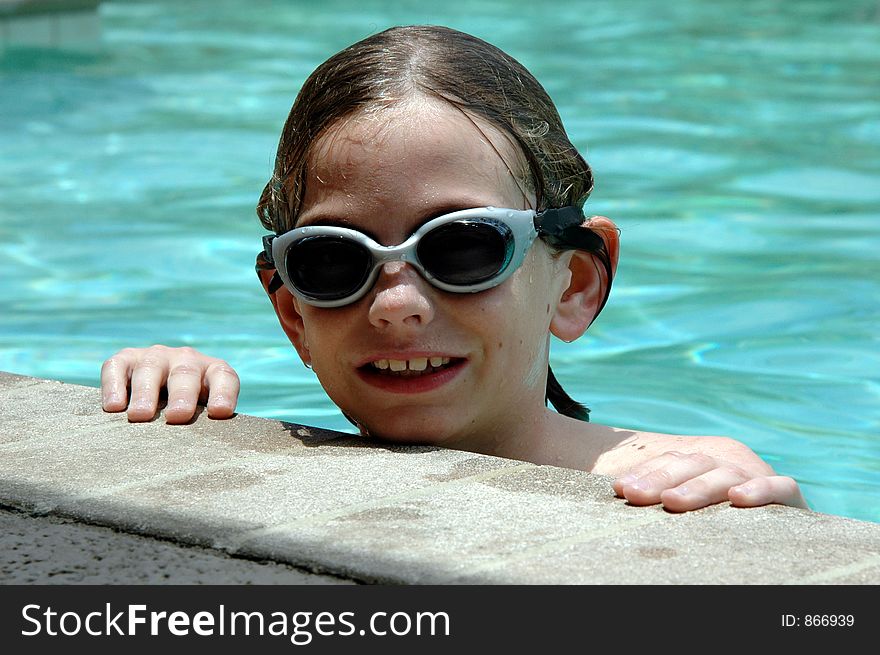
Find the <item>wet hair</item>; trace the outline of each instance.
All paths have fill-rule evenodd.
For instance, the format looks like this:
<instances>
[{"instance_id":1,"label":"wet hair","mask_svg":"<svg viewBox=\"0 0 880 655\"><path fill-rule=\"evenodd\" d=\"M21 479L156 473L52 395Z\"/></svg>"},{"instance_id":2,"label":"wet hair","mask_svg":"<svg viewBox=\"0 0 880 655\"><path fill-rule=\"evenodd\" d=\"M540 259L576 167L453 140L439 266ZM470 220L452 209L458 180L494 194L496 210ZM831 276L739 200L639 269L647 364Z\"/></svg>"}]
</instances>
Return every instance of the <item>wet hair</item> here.
<instances>
[{"instance_id":1,"label":"wet hair","mask_svg":"<svg viewBox=\"0 0 880 655\"><path fill-rule=\"evenodd\" d=\"M536 210L569 206L582 208L593 187L592 170L568 138L555 106L544 88L524 66L495 46L466 33L439 26L408 26L391 28L351 45L322 63L303 84L283 128L272 177L264 188L256 212L265 227L279 235L295 227L305 193L310 149L317 140L343 118L421 96L445 101L465 114L488 122L509 138L524 157L526 167L508 165L521 187L526 186L536 199ZM578 248L591 252L607 275L603 298L593 318L599 314L610 293L612 274L610 257L601 238L589 228L573 228L567 238L550 243L555 249ZM549 368L546 398L560 413L589 421L589 410L572 399L563 389Z\"/></svg>"}]
</instances>

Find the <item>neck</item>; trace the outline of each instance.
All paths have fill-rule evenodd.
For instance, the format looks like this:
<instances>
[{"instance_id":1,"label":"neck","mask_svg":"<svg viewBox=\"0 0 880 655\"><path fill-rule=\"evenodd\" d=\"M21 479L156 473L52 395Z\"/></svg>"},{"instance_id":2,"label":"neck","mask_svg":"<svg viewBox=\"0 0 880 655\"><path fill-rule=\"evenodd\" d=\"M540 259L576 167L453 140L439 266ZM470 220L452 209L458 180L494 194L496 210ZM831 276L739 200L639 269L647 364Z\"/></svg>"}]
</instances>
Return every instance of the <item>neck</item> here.
<instances>
[{"instance_id":1,"label":"neck","mask_svg":"<svg viewBox=\"0 0 880 655\"><path fill-rule=\"evenodd\" d=\"M604 451L615 446L622 439L617 430L588 423L562 415L542 406L541 411L525 419L521 416L503 426L481 436L443 445L448 447L538 464L590 471L595 469L599 457Z\"/></svg>"},{"instance_id":2,"label":"neck","mask_svg":"<svg viewBox=\"0 0 880 655\"><path fill-rule=\"evenodd\" d=\"M495 421L490 428L480 430L465 437L441 444L446 447L500 457L543 464L552 462L544 461L552 448L552 443L559 438L563 421L570 420L542 406L535 412L525 415L520 413L505 420Z\"/></svg>"}]
</instances>

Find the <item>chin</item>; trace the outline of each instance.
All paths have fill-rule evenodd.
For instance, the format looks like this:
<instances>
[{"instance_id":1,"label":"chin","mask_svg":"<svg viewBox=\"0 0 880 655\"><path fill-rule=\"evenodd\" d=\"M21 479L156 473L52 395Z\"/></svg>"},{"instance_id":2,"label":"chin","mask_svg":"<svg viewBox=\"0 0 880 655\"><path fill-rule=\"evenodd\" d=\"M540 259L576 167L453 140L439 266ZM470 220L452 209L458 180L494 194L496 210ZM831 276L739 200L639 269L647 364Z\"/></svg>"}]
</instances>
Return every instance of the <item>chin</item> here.
<instances>
[{"instance_id":1,"label":"chin","mask_svg":"<svg viewBox=\"0 0 880 655\"><path fill-rule=\"evenodd\" d=\"M370 436L383 440L406 444L443 446L447 442L455 440L458 433L450 423L449 419L450 409L442 412L445 416L438 416L432 412L413 412L397 410L392 418L385 416L378 418L371 417L360 421Z\"/></svg>"}]
</instances>

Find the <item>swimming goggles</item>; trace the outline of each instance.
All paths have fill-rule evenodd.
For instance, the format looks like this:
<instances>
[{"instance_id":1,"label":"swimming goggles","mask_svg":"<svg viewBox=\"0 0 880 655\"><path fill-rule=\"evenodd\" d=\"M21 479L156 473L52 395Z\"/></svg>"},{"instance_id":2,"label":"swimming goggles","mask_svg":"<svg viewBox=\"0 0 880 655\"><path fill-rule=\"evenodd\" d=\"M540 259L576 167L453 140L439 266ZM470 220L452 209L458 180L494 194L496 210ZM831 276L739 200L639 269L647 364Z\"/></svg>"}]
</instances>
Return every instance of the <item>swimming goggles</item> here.
<instances>
[{"instance_id":1,"label":"swimming goggles","mask_svg":"<svg viewBox=\"0 0 880 655\"><path fill-rule=\"evenodd\" d=\"M335 226L313 225L296 228L280 235L263 236L263 249L257 268L277 269L268 291L274 292L282 283L303 302L318 307L339 307L358 301L372 288L384 263L399 261L412 265L425 280L441 290L454 293L475 293L500 285L520 266L536 237L543 236L553 245L584 222L581 208L570 206L541 212L490 207L460 210L431 219L422 225L400 245L384 246L357 230Z\"/></svg>"}]
</instances>

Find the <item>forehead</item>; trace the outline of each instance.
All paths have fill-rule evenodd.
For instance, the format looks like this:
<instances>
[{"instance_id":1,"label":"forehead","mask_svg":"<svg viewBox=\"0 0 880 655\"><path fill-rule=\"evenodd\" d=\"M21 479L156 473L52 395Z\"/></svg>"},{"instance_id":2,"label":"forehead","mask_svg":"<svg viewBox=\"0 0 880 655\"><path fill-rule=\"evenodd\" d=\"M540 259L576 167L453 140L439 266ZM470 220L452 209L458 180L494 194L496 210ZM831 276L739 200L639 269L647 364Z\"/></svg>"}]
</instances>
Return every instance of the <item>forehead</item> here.
<instances>
[{"instance_id":1,"label":"forehead","mask_svg":"<svg viewBox=\"0 0 880 655\"><path fill-rule=\"evenodd\" d=\"M387 205L420 206L447 202L461 207L489 205L523 207L522 178L525 167L524 158L510 137L486 121L470 115L443 101L421 98L360 112L337 123L316 141L309 154L307 179L300 220L320 209L333 212L366 213L379 208L387 212Z\"/></svg>"}]
</instances>

